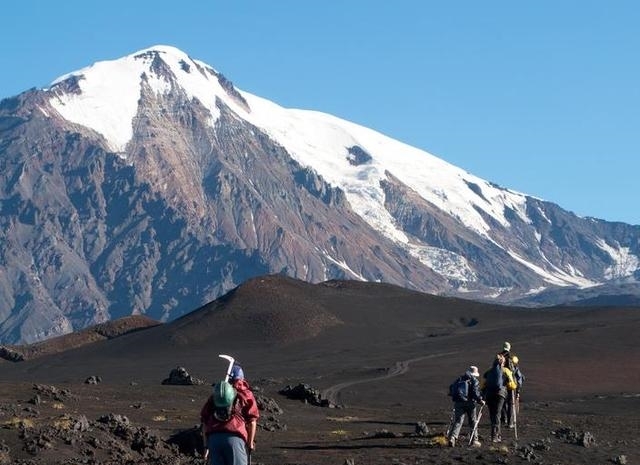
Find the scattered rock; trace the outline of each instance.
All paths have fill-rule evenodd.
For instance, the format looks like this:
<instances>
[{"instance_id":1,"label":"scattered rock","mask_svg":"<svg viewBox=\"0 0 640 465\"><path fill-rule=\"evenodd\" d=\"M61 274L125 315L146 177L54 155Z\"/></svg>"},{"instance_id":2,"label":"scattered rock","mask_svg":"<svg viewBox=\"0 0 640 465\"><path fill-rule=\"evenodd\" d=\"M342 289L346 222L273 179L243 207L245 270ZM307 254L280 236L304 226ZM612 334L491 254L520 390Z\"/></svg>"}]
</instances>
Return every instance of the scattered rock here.
<instances>
[{"instance_id":1,"label":"scattered rock","mask_svg":"<svg viewBox=\"0 0 640 465\"><path fill-rule=\"evenodd\" d=\"M528 461L537 461L538 457L535 453L533 447L532 448L530 444L529 446L525 446L519 449L518 448L517 455L520 457Z\"/></svg>"},{"instance_id":2,"label":"scattered rock","mask_svg":"<svg viewBox=\"0 0 640 465\"><path fill-rule=\"evenodd\" d=\"M19 362L24 361L24 355L12 349L5 346L0 346L0 358L4 359L11 362Z\"/></svg>"},{"instance_id":3,"label":"scattered rock","mask_svg":"<svg viewBox=\"0 0 640 465\"><path fill-rule=\"evenodd\" d=\"M25 443L24 447L25 451L31 455L36 456L43 450L48 449L53 449L55 442L53 436L50 432L46 431L40 431L33 434L24 435Z\"/></svg>"},{"instance_id":4,"label":"scattered rock","mask_svg":"<svg viewBox=\"0 0 640 465\"><path fill-rule=\"evenodd\" d=\"M257 406L261 413L258 425L263 430L272 432L277 431L287 431L287 425L282 423L278 417L283 414L283 410L279 406L275 400L260 394L255 395Z\"/></svg>"},{"instance_id":5,"label":"scattered rock","mask_svg":"<svg viewBox=\"0 0 640 465\"><path fill-rule=\"evenodd\" d=\"M59 389L54 386L50 385L34 384L33 388L36 392L42 396L52 399L56 401L62 402L66 400L73 399L73 395L71 393L68 389Z\"/></svg>"},{"instance_id":6,"label":"scattered rock","mask_svg":"<svg viewBox=\"0 0 640 465\"><path fill-rule=\"evenodd\" d=\"M203 385L205 382L190 375L184 367L179 366L171 371L169 377L163 380L161 384L166 385Z\"/></svg>"},{"instance_id":7,"label":"scattered rock","mask_svg":"<svg viewBox=\"0 0 640 465\"><path fill-rule=\"evenodd\" d=\"M5 441L1 441L0 444L0 465L8 465L12 463L12 460L10 454L10 448L3 442Z\"/></svg>"},{"instance_id":8,"label":"scattered rock","mask_svg":"<svg viewBox=\"0 0 640 465\"><path fill-rule=\"evenodd\" d=\"M424 422L417 422L415 426L415 435L416 435L420 437L427 437L430 431L426 423Z\"/></svg>"},{"instance_id":9,"label":"scattered rock","mask_svg":"<svg viewBox=\"0 0 640 465\"><path fill-rule=\"evenodd\" d=\"M627 463L627 457L624 455L620 455L618 456L613 458L612 461L614 464L621 465L626 465Z\"/></svg>"},{"instance_id":10,"label":"scattered rock","mask_svg":"<svg viewBox=\"0 0 640 465\"><path fill-rule=\"evenodd\" d=\"M295 386L288 385L283 389L279 391L279 394L283 395L291 399L299 400L312 405L331 408L335 408L338 407L327 399L323 399L318 389L313 388L307 384L301 383Z\"/></svg>"},{"instance_id":11,"label":"scattered rock","mask_svg":"<svg viewBox=\"0 0 640 465\"><path fill-rule=\"evenodd\" d=\"M261 416L258 422L258 426L263 430L271 432L280 431L287 431L287 425L281 422L280 419L272 415L264 415L266 416Z\"/></svg>"},{"instance_id":12,"label":"scattered rock","mask_svg":"<svg viewBox=\"0 0 640 465\"><path fill-rule=\"evenodd\" d=\"M258 408L260 411L269 413L279 415L283 414L283 410L282 410L274 399L256 393L255 397Z\"/></svg>"},{"instance_id":13,"label":"scattered rock","mask_svg":"<svg viewBox=\"0 0 640 465\"><path fill-rule=\"evenodd\" d=\"M83 382L86 384L99 384L102 380L100 376L97 376L93 375L89 377Z\"/></svg>"},{"instance_id":14,"label":"scattered rock","mask_svg":"<svg viewBox=\"0 0 640 465\"><path fill-rule=\"evenodd\" d=\"M371 437L374 438L395 438L402 437L402 434L395 433L386 429L382 429L374 432Z\"/></svg>"},{"instance_id":15,"label":"scattered rock","mask_svg":"<svg viewBox=\"0 0 640 465\"><path fill-rule=\"evenodd\" d=\"M28 406L24 408L23 409L23 414L28 417L35 417L39 416L40 412L36 409L32 407Z\"/></svg>"},{"instance_id":16,"label":"scattered rock","mask_svg":"<svg viewBox=\"0 0 640 465\"><path fill-rule=\"evenodd\" d=\"M132 449L139 452L146 451L150 449L155 451L159 450L162 440L156 435L151 432L148 428L143 426L143 427L138 428L134 431L131 446Z\"/></svg>"},{"instance_id":17,"label":"scattered rock","mask_svg":"<svg viewBox=\"0 0 640 465\"><path fill-rule=\"evenodd\" d=\"M175 445L182 454L196 456L200 456L204 451L202 435L199 424L192 427L192 428L178 432L169 437L167 441L170 444Z\"/></svg>"},{"instance_id":18,"label":"scattered rock","mask_svg":"<svg viewBox=\"0 0 640 465\"><path fill-rule=\"evenodd\" d=\"M580 436L578 443L584 447L591 447L596 446L596 441L594 437L591 433L587 432L583 432Z\"/></svg>"},{"instance_id":19,"label":"scattered rock","mask_svg":"<svg viewBox=\"0 0 640 465\"><path fill-rule=\"evenodd\" d=\"M547 451L551 449L551 441L548 437L544 439L535 441L529 444L529 447L533 449L534 450L543 451Z\"/></svg>"},{"instance_id":20,"label":"scattered rock","mask_svg":"<svg viewBox=\"0 0 640 465\"><path fill-rule=\"evenodd\" d=\"M118 437L123 439L127 439L131 436L130 426L130 422L127 416L110 413L110 414L101 416L97 421L99 423L105 425L108 430Z\"/></svg>"}]
</instances>

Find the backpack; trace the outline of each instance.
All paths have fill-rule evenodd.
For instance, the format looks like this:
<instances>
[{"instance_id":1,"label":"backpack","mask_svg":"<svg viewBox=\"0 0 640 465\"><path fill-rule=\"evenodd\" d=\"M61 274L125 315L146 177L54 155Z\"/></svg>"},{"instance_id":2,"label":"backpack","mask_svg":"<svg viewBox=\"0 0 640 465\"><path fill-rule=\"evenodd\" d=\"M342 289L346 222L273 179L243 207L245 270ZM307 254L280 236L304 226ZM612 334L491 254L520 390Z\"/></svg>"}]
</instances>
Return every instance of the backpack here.
<instances>
[{"instance_id":1,"label":"backpack","mask_svg":"<svg viewBox=\"0 0 640 465\"><path fill-rule=\"evenodd\" d=\"M213 416L217 421L225 422L229 421L233 415L234 408L237 402L237 390L227 381L220 381L214 385L212 398Z\"/></svg>"},{"instance_id":2,"label":"backpack","mask_svg":"<svg viewBox=\"0 0 640 465\"><path fill-rule=\"evenodd\" d=\"M469 380L464 377L459 377L450 385L449 390L449 394L454 402L465 402L468 400L469 392Z\"/></svg>"},{"instance_id":3,"label":"backpack","mask_svg":"<svg viewBox=\"0 0 640 465\"><path fill-rule=\"evenodd\" d=\"M505 387L503 379L504 374L502 367L498 366L494 366L485 373L485 389L490 392L496 392L501 390Z\"/></svg>"}]
</instances>

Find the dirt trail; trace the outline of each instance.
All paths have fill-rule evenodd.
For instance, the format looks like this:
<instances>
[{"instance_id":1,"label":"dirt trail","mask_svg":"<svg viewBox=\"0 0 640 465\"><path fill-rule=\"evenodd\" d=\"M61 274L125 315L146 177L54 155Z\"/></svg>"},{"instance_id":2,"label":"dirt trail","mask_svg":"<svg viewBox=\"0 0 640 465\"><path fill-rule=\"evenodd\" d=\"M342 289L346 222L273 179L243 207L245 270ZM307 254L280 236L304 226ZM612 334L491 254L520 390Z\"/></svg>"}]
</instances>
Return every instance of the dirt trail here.
<instances>
[{"instance_id":1,"label":"dirt trail","mask_svg":"<svg viewBox=\"0 0 640 465\"><path fill-rule=\"evenodd\" d=\"M382 380L408 373L410 366L410 364L419 361L457 354L460 351L453 351L451 352L437 353L401 361L395 362L393 366L389 368L386 374L379 376L368 378L364 378L341 383L331 386L320 392L322 397L334 404L338 404L339 393L345 388L358 384Z\"/></svg>"}]
</instances>

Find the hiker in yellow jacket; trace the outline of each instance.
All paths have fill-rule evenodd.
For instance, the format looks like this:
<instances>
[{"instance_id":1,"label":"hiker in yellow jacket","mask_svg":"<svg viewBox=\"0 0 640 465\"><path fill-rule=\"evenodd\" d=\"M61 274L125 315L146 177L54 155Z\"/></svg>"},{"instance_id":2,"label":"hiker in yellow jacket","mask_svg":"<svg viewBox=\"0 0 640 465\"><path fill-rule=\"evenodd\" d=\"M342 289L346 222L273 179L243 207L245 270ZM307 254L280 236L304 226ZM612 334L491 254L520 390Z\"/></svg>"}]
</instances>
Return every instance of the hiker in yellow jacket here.
<instances>
[{"instance_id":1,"label":"hiker in yellow jacket","mask_svg":"<svg viewBox=\"0 0 640 465\"><path fill-rule=\"evenodd\" d=\"M507 385L508 391L501 413L501 424L506 425L510 428L515 428L515 408L517 401L519 382L518 383L517 369L518 357L511 352L511 344L508 342L504 342L502 354L505 359L504 368L506 377L508 375L508 381Z\"/></svg>"},{"instance_id":2,"label":"hiker in yellow jacket","mask_svg":"<svg viewBox=\"0 0 640 465\"><path fill-rule=\"evenodd\" d=\"M501 429L500 416L505 401L509 394L509 390L515 390L517 385L510 370L504 366L505 362L505 358L502 354L497 354L491 368L483 374L482 385L483 396L487 403L489 409L491 424L491 442L501 442Z\"/></svg>"}]
</instances>

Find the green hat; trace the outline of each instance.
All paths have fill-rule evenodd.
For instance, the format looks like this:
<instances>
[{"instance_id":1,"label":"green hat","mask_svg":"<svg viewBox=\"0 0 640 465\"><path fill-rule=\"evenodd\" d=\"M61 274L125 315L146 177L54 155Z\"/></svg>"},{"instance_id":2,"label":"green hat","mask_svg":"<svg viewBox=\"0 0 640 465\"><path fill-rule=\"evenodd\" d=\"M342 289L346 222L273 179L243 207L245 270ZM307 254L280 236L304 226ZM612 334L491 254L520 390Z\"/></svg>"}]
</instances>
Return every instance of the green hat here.
<instances>
[{"instance_id":1,"label":"green hat","mask_svg":"<svg viewBox=\"0 0 640 465\"><path fill-rule=\"evenodd\" d=\"M224 380L217 383L213 386L213 400L216 407L230 407L235 400L237 393L234 387L227 381Z\"/></svg>"}]
</instances>

